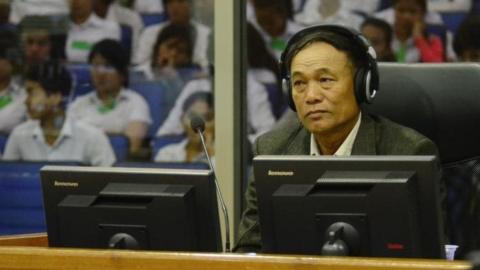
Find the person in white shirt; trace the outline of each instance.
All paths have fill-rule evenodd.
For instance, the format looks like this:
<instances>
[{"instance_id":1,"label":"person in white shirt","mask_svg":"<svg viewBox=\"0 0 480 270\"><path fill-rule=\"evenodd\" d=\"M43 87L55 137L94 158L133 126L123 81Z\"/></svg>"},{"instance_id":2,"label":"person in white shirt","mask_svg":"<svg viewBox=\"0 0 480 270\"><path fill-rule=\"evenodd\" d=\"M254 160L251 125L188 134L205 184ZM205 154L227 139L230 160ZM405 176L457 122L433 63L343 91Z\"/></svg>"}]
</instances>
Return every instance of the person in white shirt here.
<instances>
[{"instance_id":1,"label":"person in white shirt","mask_svg":"<svg viewBox=\"0 0 480 270\"><path fill-rule=\"evenodd\" d=\"M248 126L248 138L253 141L257 136L270 129L275 122L275 117L271 109L267 91L263 85L257 81L250 72L247 77L247 94ZM192 95L199 92L212 92L212 84L209 78L203 78L194 80L187 83L175 102L167 117L156 133L157 137L169 135L179 135L184 133L185 131L181 121L182 113L182 107L185 101Z\"/></svg>"},{"instance_id":2,"label":"person in white shirt","mask_svg":"<svg viewBox=\"0 0 480 270\"><path fill-rule=\"evenodd\" d=\"M134 70L143 73L145 79L150 80L160 80L174 76L175 77L179 76L176 70L185 69L198 69L199 67L193 63L193 41L191 37L190 28L187 26L181 25L169 24L159 32L152 50L152 57L144 64L137 66Z\"/></svg>"},{"instance_id":3,"label":"person in white shirt","mask_svg":"<svg viewBox=\"0 0 480 270\"><path fill-rule=\"evenodd\" d=\"M194 40L193 58L193 62L203 67L207 67L209 63L208 56L211 36L211 29L203 24L191 20L191 4L190 0L163 0L163 4L169 19L168 21L146 27L140 37L138 44L138 48L134 55L133 62L136 64L142 64L148 62L151 57L154 44L160 32L169 24L182 25L190 27L192 36L192 40Z\"/></svg>"},{"instance_id":4,"label":"person in white shirt","mask_svg":"<svg viewBox=\"0 0 480 270\"><path fill-rule=\"evenodd\" d=\"M111 166L115 161L115 157L107 137L102 131L92 126L74 120L66 116L65 111L66 101L70 95L71 79L68 71L57 62L46 62L42 64L33 66L27 74L26 88L28 95L26 102L30 119L16 127L9 136L3 157L4 160L45 161L74 161L93 166Z\"/></svg>"},{"instance_id":5,"label":"person in white shirt","mask_svg":"<svg viewBox=\"0 0 480 270\"><path fill-rule=\"evenodd\" d=\"M0 43L0 133L4 133L7 134L11 132L14 127L22 122L26 120L26 108L24 102L25 102L26 94L24 88L17 83L13 79L16 60L15 58L20 56L16 48L15 50L14 44L5 44L4 39ZM2 34L1 37L5 38L6 36Z\"/></svg>"},{"instance_id":6,"label":"person in white shirt","mask_svg":"<svg viewBox=\"0 0 480 270\"><path fill-rule=\"evenodd\" d=\"M129 149L132 156L138 155L142 150L142 144L147 132L149 124L152 122L148 105L142 96L135 92L127 88L128 84L128 62L125 56L125 51L117 41L106 39L94 45L88 59L91 66L91 75L92 81L95 91L77 98L70 107L69 113L71 117L78 119L103 129L106 133L113 134L124 134L129 140Z\"/></svg>"},{"instance_id":7,"label":"person in white shirt","mask_svg":"<svg viewBox=\"0 0 480 270\"><path fill-rule=\"evenodd\" d=\"M141 14L161 13L164 12L163 4L162 1L158 0L134 0L133 7L134 10Z\"/></svg>"},{"instance_id":8,"label":"person in white shirt","mask_svg":"<svg viewBox=\"0 0 480 270\"><path fill-rule=\"evenodd\" d=\"M94 7L95 14L101 18L119 23L122 26L128 26L132 31L132 39L131 50L130 55L133 55L137 48L139 38L144 26L140 15L136 12L128 8L121 6L118 2L118 0L94 0Z\"/></svg>"},{"instance_id":9,"label":"person in white shirt","mask_svg":"<svg viewBox=\"0 0 480 270\"><path fill-rule=\"evenodd\" d=\"M170 144L160 149L157 153L154 159L157 162L189 162L206 161L206 159L201 140L197 132L192 129L190 123L193 115L198 116L205 120L205 129L203 133L208 153L210 157L214 157L215 151L214 142L215 138L213 98L211 93L205 92L198 92L188 97L184 102L182 106L182 110L181 123L185 131L186 138L178 143Z\"/></svg>"},{"instance_id":10,"label":"person in white shirt","mask_svg":"<svg viewBox=\"0 0 480 270\"><path fill-rule=\"evenodd\" d=\"M25 16L34 15L44 15L51 16L49 15L58 16L67 15L69 10L68 9L68 1L62 0L12 0L11 3L9 22L13 24L18 24Z\"/></svg>"},{"instance_id":11,"label":"person in white shirt","mask_svg":"<svg viewBox=\"0 0 480 270\"><path fill-rule=\"evenodd\" d=\"M303 11L295 16L295 21L306 25L327 24L333 24L345 26L356 29L358 30L363 20L363 17L353 12L353 11L344 0L307 0L304 7ZM363 1L356 1L365 4Z\"/></svg>"},{"instance_id":12,"label":"person in white shirt","mask_svg":"<svg viewBox=\"0 0 480 270\"><path fill-rule=\"evenodd\" d=\"M303 28L303 27L288 18L292 13L290 0L280 0L276 1L266 0L252 0L255 17L250 19L250 21L257 29L264 39L268 47L278 60L290 37Z\"/></svg>"},{"instance_id":13,"label":"person in white shirt","mask_svg":"<svg viewBox=\"0 0 480 270\"><path fill-rule=\"evenodd\" d=\"M121 34L120 26L117 22L109 21L99 18L93 11L93 0L69 0L70 4L70 29L67 36L65 52L66 51L67 60L71 62L83 63L87 62L87 57L94 44L104 39L109 39L120 40Z\"/></svg>"}]
</instances>

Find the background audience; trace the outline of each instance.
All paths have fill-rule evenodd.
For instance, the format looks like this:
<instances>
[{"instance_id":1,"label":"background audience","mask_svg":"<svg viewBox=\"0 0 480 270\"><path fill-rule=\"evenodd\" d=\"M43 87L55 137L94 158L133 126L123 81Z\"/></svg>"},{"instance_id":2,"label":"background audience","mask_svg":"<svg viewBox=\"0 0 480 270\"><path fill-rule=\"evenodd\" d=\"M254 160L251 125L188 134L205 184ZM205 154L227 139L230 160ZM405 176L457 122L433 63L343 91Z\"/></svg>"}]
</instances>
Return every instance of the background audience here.
<instances>
[{"instance_id":1,"label":"background audience","mask_svg":"<svg viewBox=\"0 0 480 270\"><path fill-rule=\"evenodd\" d=\"M118 23L99 18L93 11L93 0L70 0L70 28L68 33L65 51L68 61L73 62L78 62L83 63L87 62L89 53L94 44L104 39L109 39L120 40L120 27Z\"/></svg>"},{"instance_id":2,"label":"background audience","mask_svg":"<svg viewBox=\"0 0 480 270\"><path fill-rule=\"evenodd\" d=\"M26 102L30 119L16 127L9 137L3 158L7 160L42 161L77 161L88 165L99 166L111 166L115 161L115 156L107 138L101 130L70 118L66 116L65 110L70 92L71 81L69 72L57 62L47 62L31 67L26 76L26 87L28 95Z\"/></svg>"},{"instance_id":3,"label":"background audience","mask_svg":"<svg viewBox=\"0 0 480 270\"><path fill-rule=\"evenodd\" d=\"M95 44L90 53L88 59L91 69L91 75L93 84L95 91L77 98L71 106L69 112L72 117L93 125L101 129L110 134L124 134L129 140L130 145L129 150L131 155L141 155L143 140L145 138L148 127L152 121L150 117L149 107L143 97L128 88L128 61L125 57L125 51L117 41L107 39Z\"/></svg>"},{"instance_id":4,"label":"background audience","mask_svg":"<svg viewBox=\"0 0 480 270\"><path fill-rule=\"evenodd\" d=\"M24 104L26 96L24 88L19 84L18 79L14 77L20 70L19 60L20 54L16 48L15 39L15 35L8 31L0 30L0 133L8 134L17 125L24 121L26 117L26 109Z\"/></svg>"}]
</instances>

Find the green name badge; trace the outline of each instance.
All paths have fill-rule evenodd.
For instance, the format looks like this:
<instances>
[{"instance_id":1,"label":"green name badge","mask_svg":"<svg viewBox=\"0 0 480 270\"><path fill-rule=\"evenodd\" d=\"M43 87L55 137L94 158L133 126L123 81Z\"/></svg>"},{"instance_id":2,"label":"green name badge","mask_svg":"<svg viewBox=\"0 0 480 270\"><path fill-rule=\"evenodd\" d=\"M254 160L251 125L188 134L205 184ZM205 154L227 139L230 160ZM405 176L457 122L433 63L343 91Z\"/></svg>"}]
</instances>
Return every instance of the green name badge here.
<instances>
[{"instance_id":1,"label":"green name badge","mask_svg":"<svg viewBox=\"0 0 480 270\"><path fill-rule=\"evenodd\" d=\"M7 95L0 98L0 110L1 110L7 106L11 103L13 99L12 98L10 95Z\"/></svg>"},{"instance_id":2,"label":"green name badge","mask_svg":"<svg viewBox=\"0 0 480 270\"><path fill-rule=\"evenodd\" d=\"M88 51L90 50L92 46L93 45L86 41L73 41L71 47L74 49L79 50Z\"/></svg>"}]
</instances>

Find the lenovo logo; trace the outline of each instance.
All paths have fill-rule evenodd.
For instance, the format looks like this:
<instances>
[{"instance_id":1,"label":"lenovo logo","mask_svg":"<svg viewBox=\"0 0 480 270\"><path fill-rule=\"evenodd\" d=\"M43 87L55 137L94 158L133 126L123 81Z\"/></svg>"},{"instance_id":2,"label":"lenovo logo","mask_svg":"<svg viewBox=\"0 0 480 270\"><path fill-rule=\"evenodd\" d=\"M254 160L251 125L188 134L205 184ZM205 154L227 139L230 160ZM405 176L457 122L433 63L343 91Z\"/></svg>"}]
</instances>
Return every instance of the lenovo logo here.
<instances>
[{"instance_id":1,"label":"lenovo logo","mask_svg":"<svg viewBox=\"0 0 480 270\"><path fill-rule=\"evenodd\" d=\"M54 181L54 186L59 187L78 187L79 185L79 183L77 182L68 182Z\"/></svg>"},{"instance_id":2,"label":"lenovo logo","mask_svg":"<svg viewBox=\"0 0 480 270\"><path fill-rule=\"evenodd\" d=\"M268 175L271 176L293 176L294 174L294 172L292 171L276 171L268 170Z\"/></svg>"}]
</instances>

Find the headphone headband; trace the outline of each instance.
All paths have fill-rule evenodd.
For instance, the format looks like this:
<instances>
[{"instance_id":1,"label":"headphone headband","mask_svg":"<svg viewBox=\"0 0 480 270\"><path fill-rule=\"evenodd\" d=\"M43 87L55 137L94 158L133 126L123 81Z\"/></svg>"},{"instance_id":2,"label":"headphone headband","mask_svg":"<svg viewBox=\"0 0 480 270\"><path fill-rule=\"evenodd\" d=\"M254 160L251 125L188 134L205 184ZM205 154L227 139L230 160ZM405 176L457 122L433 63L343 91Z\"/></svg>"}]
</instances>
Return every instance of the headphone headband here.
<instances>
[{"instance_id":1,"label":"headphone headband","mask_svg":"<svg viewBox=\"0 0 480 270\"><path fill-rule=\"evenodd\" d=\"M365 66L357 67L357 69L354 77L355 93L358 103L366 102L371 103L378 89L378 74L376 56L375 51L366 38L361 33L354 29L338 25L327 25L317 25L306 28L298 32L290 38L284 50L281 55L280 62L280 69L282 80L282 86L288 94L289 99L288 101L291 108L296 111L291 94L290 76L289 72L291 60L293 57L294 49L296 49L295 45L302 41L314 40L321 37L322 34L326 32L340 35L354 41L355 45L361 48L361 51L365 53L366 61Z\"/></svg>"}]
</instances>

